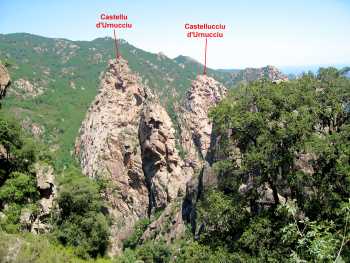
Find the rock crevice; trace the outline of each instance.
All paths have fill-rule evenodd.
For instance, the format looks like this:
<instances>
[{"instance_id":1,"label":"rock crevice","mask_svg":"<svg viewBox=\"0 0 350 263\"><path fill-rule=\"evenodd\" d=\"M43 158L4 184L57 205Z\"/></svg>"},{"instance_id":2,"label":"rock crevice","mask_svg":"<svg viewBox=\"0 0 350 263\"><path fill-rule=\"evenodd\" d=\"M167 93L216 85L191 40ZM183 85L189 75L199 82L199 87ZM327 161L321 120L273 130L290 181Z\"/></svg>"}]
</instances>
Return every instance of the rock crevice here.
<instances>
[{"instance_id":1,"label":"rock crevice","mask_svg":"<svg viewBox=\"0 0 350 263\"><path fill-rule=\"evenodd\" d=\"M185 192L185 186L191 175L191 170L187 169L179 155L176 146L175 132L170 117L162 106L154 101L146 103L142 112L139 131L143 165L143 169L149 190L150 201L149 214L155 209L163 209L178 196Z\"/></svg>"},{"instance_id":2,"label":"rock crevice","mask_svg":"<svg viewBox=\"0 0 350 263\"><path fill-rule=\"evenodd\" d=\"M182 208L180 204L186 193L186 186L193 176L196 167L199 171L204 162L211 143L211 123L208 117L209 108L216 105L226 94L226 89L218 82L208 76L199 76L193 82L180 113L180 141L176 137L172 121L164 107L160 104L158 100L142 82L141 78L129 69L127 61L121 58L117 60L111 60L107 69L102 77L99 92L87 113L76 142L75 152L80 162L84 174L93 178L103 178L108 180L109 184L104 194L112 220L111 254L119 254L122 248L122 241L130 235L134 225L140 218L153 217L156 211L164 210L161 217L151 225L144 237L145 240L164 227L162 222L175 216L174 225L169 226L169 240L182 234L184 228ZM179 150L180 144L188 153L188 158L184 160L180 157Z\"/></svg>"},{"instance_id":3,"label":"rock crevice","mask_svg":"<svg viewBox=\"0 0 350 263\"><path fill-rule=\"evenodd\" d=\"M168 114L147 87L143 85L140 77L129 69L127 61L121 58L117 60L111 60L107 69L101 79L100 90L91 106L81 127L79 136L76 141L75 153L79 160L84 174L90 177L107 179L109 183L104 195L112 221L111 254L118 254L121 250L123 240L129 236L135 223L140 219L151 215L157 210L165 208L179 196L185 193L186 183L193 173L193 169L186 166L180 157L176 145L175 130Z\"/></svg>"}]
</instances>

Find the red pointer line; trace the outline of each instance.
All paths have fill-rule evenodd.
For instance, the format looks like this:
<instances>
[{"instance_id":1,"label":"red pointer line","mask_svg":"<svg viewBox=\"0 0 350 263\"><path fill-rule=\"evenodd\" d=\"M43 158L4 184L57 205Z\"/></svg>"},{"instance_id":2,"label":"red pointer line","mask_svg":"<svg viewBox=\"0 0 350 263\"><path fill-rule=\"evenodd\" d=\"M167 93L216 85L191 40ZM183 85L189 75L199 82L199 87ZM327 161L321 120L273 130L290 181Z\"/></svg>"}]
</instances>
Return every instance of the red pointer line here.
<instances>
[{"instance_id":1,"label":"red pointer line","mask_svg":"<svg viewBox=\"0 0 350 263\"><path fill-rule=\"evenodd\" d=\"M120 56L119 52L118 43L116 36L116 32L114 28L114 34L115 46L116 58L117 60Z\"/></svg>"},{"instance_id":2,"label":"red pointer line","mask_svg":"<svg viewBox=\"0 0 350 263\"><path fill-rule=\"evenodd\" d=\"M207 39L206 37L205 46L205 60L204 58L205 62L204 65L204 70L203 74L206 75L206 70L207 56Z\"/></svg>"}]
</instances>

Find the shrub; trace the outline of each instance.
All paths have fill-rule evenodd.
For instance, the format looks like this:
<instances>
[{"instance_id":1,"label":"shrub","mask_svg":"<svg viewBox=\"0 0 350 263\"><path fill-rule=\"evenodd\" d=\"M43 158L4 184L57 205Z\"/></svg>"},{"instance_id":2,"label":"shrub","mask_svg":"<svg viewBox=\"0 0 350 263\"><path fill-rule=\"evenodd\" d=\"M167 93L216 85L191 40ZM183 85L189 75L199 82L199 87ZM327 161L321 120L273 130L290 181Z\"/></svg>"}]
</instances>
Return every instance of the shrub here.
<instances>
[{"instance_id":1,"label":"shrub","mask_svg":"<svg viewBox=\"0 0 350 263\"><path fill-rule=\"evenodd\" d=\"M170 248L163 242L162 241L158 241L154 242L155 241L149 241L144 244L139 248L137 250L137 259L144 261L146 263L162 263L169 262L171 254Z\"/></svg>"},{"instance_id":2,"label":"shrub","mask_svg":"<svg viewBox=\"0 0 350 263\"><path fill-rule=\"evenodd\" d=\"M134 229L134 230L131 236L125 240L124 239L123 246L125 248L129 248L134 249L139 243L141 237L144 232L150 223L150 220L147 218L145 218L140 220L135 224Z\"/></svg>"}]
</instances>

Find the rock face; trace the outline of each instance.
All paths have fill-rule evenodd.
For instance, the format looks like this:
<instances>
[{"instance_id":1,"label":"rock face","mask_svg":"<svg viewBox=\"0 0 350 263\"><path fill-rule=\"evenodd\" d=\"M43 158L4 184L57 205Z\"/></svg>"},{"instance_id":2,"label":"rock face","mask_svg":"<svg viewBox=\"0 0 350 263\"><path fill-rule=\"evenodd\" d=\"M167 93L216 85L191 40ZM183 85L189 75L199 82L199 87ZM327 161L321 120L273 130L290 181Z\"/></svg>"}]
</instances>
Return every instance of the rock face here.
<instances>
[{"instance_id":1,"label":"rock face","mask_svg":"<svg viewBox=\"0 0 350 263\"><path fill-rule=\"evenodd\" d=\"M179 156L176 148L175 133L171 120L164 108L156 103L146 103L141 117L140 130L139 129L142 154L143 168L150 195L150 209L156 208L165 208L167 204L174 200L178 196L185 192L185 186L192 173L192 170L185 168L182 160Z\"/></svg>"},{"instance_id":2,"label":"rock face","mask_svg":"<svg viewBox=\"0 0 350 263\"><path fill-rule=\"evenodd\" d=\"M42 163L36 163L35 166L36 175L37 185L40 191L44 192L45 191L51 191L52 193L52 189L54 188L54 177L55 179L53 168L49 165Z\"/></svg>"},{"instance_id":3,"label":"rock face","mask_svg":"<svg viewBox=\"0 0 350 263\"><path fill-rule=\"evenodd\" d=\"M50 212L54 206L54 200L57 195L57 191L55 183L55 178L54 171L53 167L47 164L43 163L36 163L35 165L37 184L40 194L41 198L38 203L39 203L40 211L32 225L31 232L36 233L44 233L50 231L50 226L49 222L47 222L50 216Z\"/></svg>"},{"instance_id":4,"label":"rock face","mask_svg":"<svg viewBox=\"0 0 350 263\"><path fill-rule=\"evenodd\" d=\"M224 86L212 78L205 75L199 75L192 83L190 90L187 92L184 105L183 112L181 118L182 129L181 136L181 143L188 156L188 161L198 167L198 163L206 158L207 153L211 143L212 129L212 124L208 116L210 108L216 105L225 96L227 91Z\"/></svg>"},{"instance_id":5,"label":"rock face","mask_svg":"<svg viewBox=\"0 0 350 263\"><path fill-rule=\"evenodd\" d=\"M159 104L151 93L142 83L140 78L130 70L126 61L121 58L109 62L108 68L101 80L100 90L89 110L80 130L80 134L76 142L75 152L78 157L84 174L90 177L107 179L109 183L105 193L105 198L109 206L108 210L113 219L111 254L118 254L122 247L122 242L131 232L137 220L151 215L156 209L164 208L178 196L185 192L185 186L187 181L192 174L192 169L185 166L176 149L175 132L170 118L165 109Z\"/></svg>"},{"instance_id":6,"label":"rock face","mask_svg":"<svg viewBox=\"0 0 350 263\"><path fill-rule=\"evenodd\" d=\"M10 77L6 68L1 63L0 66L0 100L4 98L2 97L5 97L8 86L9 88L10 82Z\"/></svg>"},{"instance_id":7,"label":"rock face","mask_svg":"<svg viewBox=\"0 0 350 263\"><path fill-rule=\"evenodd\" d=\"M51 211L54 206L54 200L57 195L57 191L55 181L55 176L53 167L45 163L36 163L34 168L35 168L37 184L40 194L40 200L38 201L40 210L38 214L34 220L31 227L31 232L36 233L44 233L49 232L51 226L48 221Z\"/></svg>"},{"instance_id":8,"label":"rock face","mask_svg":"<svg viewBox=\"0 0 350 263\"><path fill-rule=\"evenodd\" d=\"M5 97L7 89L10 85L10 77L6 68L1 64L0 65L0 109L1 107L1 100ZM0 144L0 158L6 158L7 154L6 150L3 145Z\"/></svg>"},{"instance_id":9,"label":"rock face","mask_svg":"<svg viewBox=\"0 0 350 263\"><path fill-rule=\"evenodd\" d=\"M40 210L34 213L31 209L27 208L23 208L21 211L20 220L21 228L25 231L29 231L35 234L42 233L46 233L50 231L51 226L49 221L51 213L51 211L54 206L54 200L57 194L57 190L56 190L54 170L52 166L43 162L38 162L34 164L35 175L36 173L37 188L40 193L40 198L38 201L39 209Z\"/></svg>"},{"instance_id":10,"label":"rock face","mask_svg":"<svg viewBox=\"0 0 350 263\"><path fill-rule=\"evenodd\" d=\"M186 153L186 157L183 169L187 175L191 174L191 176L182 177L182 182L186 184L184 197L168 205L160 217L151 224L143 234L142 239L144 241L152 239L163 239L168 242L170 242L181 237L184 233L186 228L184 223L191 223L193 233L198 233L200 227L196 221L196 210L195 208L197 201L205 190L217 184L217 179L207 159L209 149L213 143L212 124L208 116L209 110L223 99L227 92L225 87L211 77L201 75L194 80L188 92L183 106L180 111L179 118L181 130L181 136L180 141ZM154 108L153 115L157 116L158 109Z\"/></svg>"},{"instance_id":11,"label":"rock face","mask_svg":"<svg viewBox=\"0 0 350 263\"><path fill-rule=\"evenodd\" d=\"M90 177L107 179L110 183L111 190L106 192L105 198L109 205L109 212L113 218L112 237L112 253L118 253L122 245L122 241L130 233L135 222L140 218L147 216L149 201L146 183L142 168L142 160L138 134L140 117L146 95L140 78L131 72L126 61L121 58L109 62L108 68L101 80L99 93L94 100L80 129L80 135L76 142L75 152L78 157L84 174Z\"/></svg>"},{"instance_id":12,"label":"rock face","mask_svg":"<svg viewBox=\"0 0 350 263\"><path fill-rule=\"evenodd\" d=\"M81 127L79 136L76 141L75 152L80 162L84 174L90 177L107 179L109 183L104 196L108 204L108 210L112 218L111 254L118 254L122 248L122 241L130 235L137 220L148 216L152 217L155 211L164 209L162 215L146 232L144 239L157 235L164 230L163 223L172 220L171 228L168 232L167 240L171 240L182 234L185 228L183 223L182 212L180 203L186 192L186 185L194 173L194 166L190 165L180 157L173 124L166 110L162 107L137 75L131 72L126 61L122 58L110 61L106 73L102 76L99 92L91 106ZM190 153L190 159L194 162L198 162L198 167L207 154L211 138L211 124L207 116L209 109L220 101L226 92L225 88L213 79L206 76L199 76L193 83L185 102L182 111L181 121L184 125L182 135L183 147Z\"/></svg>"}]
</instances>

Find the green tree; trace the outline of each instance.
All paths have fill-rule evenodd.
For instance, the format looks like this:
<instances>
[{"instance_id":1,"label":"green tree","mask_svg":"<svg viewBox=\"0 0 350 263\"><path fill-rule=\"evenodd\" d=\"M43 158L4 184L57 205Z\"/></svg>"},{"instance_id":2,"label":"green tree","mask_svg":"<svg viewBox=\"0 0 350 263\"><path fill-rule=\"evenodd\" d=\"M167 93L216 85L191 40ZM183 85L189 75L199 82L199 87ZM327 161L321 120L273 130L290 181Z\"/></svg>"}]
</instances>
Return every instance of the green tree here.
<instances>
[{"instance_id":1,"label":"green tree","mask_svg":"<svg viewBox=\"0 0 350 263\"><path fill-rule=\"evenodd\" d=\"M32 139L26 138L19 125L18 122L13 119L0 114L0 185L2 185L11 173L16 171L26 173L31 173L31 166L36 160L37 153L35 149L35 144Z\"/></svg>"},{"instance_id":2,"label":"green tree","mask_svg":"<svg viewBox=\"0 0 350 263\"><path fill-rule=\"evenodd\" d=\"M319 69L318 75L306 74L299 79L277 84L266 81L255 82L235 90L209 114L213 120L214 131L220 138L219 156L224 157L216 165L219 180L218 189L222 195L220 205L215 204L212 194L205 195L201 207L208 218L204 221L207 225L204 230L202 242L211 246L231 240L239 246L230 246L230 250L266 262L279 262L287 257L309 261L326 262L342 257L345 261L349 260L349 248L343 244L348 240L348 216L344 215L343 208L347 203L350 196L350 106L350 81L344 77L335 68ZM230 226L234 221L225 220L226 214L235 211L249 211L248 220L242 221L241 232ZM278 209L286 199L295 201L298 212L292 217ZM272 202L266 201L262 189L269 187L272 193ZM286 224L299 231L285 231ZM304 167L300 168L297 164L304 157ZM217 228L217 233L213 232L213 226ZM286 239L286 233L291 233Z\"/></svg>"},{"instance_id":3,"label":"green tree","mask_svg":"<svg viewBox=\"0 0 350 263\"><path fill-rule=\"evenodd\" d=\"M59 208L55 215L55 235L62 244L70 246L76 247L78 255L84 257L96 257L99 255L103 256L108 246L109 232L109 227L108 220L102 212L102 202L99 193L97 183L90 179L81 175L77 169L68 169L59 181L59 192L57 202Z\"/></svg>"},{"instance_id":4,"label":"green tree","mask_svg":"<svg viewBox=\"0 0 350 263\"><path fill-rule=\"evenodd\" d=\"M147 242L137 249L137 259L141 260L146 263L165 263L169 262L171 254L171 252L169 248L166 244L161 241L152 242L150 241L148 242Z\"/></svg>"},{"instance_id":5,"label":"green tree","mask_svg":"<svg viewBox=\"0 0 350 263\"><path fill-rule=\"evenodd\" d=\"M33 176L25 174L18 172L13 172L10 176L10 178L5 181L4 185L0 187L0 200L7 203L15 203L22 204L34 201L38 198L38 192L36 186L35 178Z\"/></svg>"},{"instance_id":6,"label":"green tree","mask_svg":"<svg viewBox=\"0 0 350 263\"><path fill-rule=\"evenodd\" d=\"M204 224L205 231L199 236L202 242L213 247L224 247L233 246L235 239L234 237L241 234L243 229L244 221L247 220L247 212L239 206L236 205L230 197L219 191L209 191L200 203L198 207L198 214L199 222Z\"/></svg>"}]
</instances>

